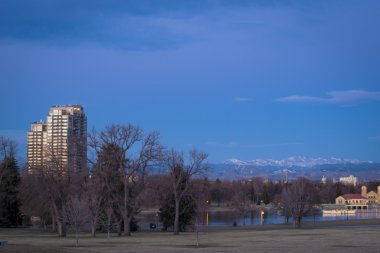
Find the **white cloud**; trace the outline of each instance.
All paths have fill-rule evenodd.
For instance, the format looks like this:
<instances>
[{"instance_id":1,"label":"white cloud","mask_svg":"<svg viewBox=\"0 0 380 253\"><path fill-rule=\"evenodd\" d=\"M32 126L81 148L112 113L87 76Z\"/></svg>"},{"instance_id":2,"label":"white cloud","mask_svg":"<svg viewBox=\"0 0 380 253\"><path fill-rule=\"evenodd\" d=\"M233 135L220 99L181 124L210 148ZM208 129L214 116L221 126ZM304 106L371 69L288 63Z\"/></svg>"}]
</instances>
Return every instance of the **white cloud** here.
<instances>
[{"instance_id":1,"label":"white cloud","mask_svg":"<svg viewBox=\"0 0 380 253\"><path fill-rule=\"evenodd\" d=\"M274 101L280 102L297 103L316 103L337 104L348 105L357 104L361 102L376 101L380 101L380 92L374 92L362 90L348 90L344 91L335 91L327 93L328 97L304 96L295 95L284 97L279 98Z\"/></svg>"},{"instance_id":2,"label":"white cloud","mask_svg":"<svg viewBox=\"0 0 380 253\"><path fill-rule=\"evenodd\" d=\"M367 138L371 141L378 142L380 142L380 136L374 136Z\"/></svg>"},{"instance_id":3,"label":"white cloud","mask_svg":"<svg viewBox=\"0 0 380 253\"><path fill-rule=\"evenodd\" d=\"M274 143L254 144L249 144L251 143L246 144L242 144L235 141L231 141L227 143L214 141L209 141L205 143L206 145L224 148L265 148L278 147L287 146L302 145L305 143L296 141L290 142L278 143Z\"/></svg>"},{"instance_id":4,"label":"white cloud","mask_svg":"<svg viewBox=\"0 0 380 253\"><path fill-rule=\"evenodd\" d=\"M242 103L250 101L252 99L245 97L235 97L234 100L234 102L238 103Z\"/></svg>"},{"instance_id":5,"label":"white cloud","mask_svg":"<svg viewBox=\"0 0 380 253\"><path fill-rule=\"evenodd\" d=\"M289 96L276 99L277 102L326 102L326 99L321 98L317 97L310 96L306 96L292 95L293 96Z\"/></svg>"}]
</instances>

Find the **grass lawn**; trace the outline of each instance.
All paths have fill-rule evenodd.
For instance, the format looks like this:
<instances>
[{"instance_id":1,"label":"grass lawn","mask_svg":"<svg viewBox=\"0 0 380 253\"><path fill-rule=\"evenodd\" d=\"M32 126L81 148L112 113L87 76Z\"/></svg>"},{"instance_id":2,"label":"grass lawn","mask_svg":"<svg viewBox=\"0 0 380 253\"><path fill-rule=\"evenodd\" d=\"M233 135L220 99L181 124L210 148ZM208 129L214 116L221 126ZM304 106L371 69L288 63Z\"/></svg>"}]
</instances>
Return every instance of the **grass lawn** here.
<instances>
[{"instance_id":1,"label":"grass lawn","mask_svg":"<svg viewBox=\"0 0 380 253\"><path fill-rule=\"evenodd\" d=\"M156 253L167 252L292 252L380 252L380 220L373 220L369 221L323 222L305 224L303 229L295 229L285 225L274 225L231 228L223 230L211 229L199 233L199 247L196 246L196 234L189 232L175 236L168 232L138 232L129 237L120 237L112 236L108 240L104 234L98 234L97 238L92 238L87 234L80 234L79 247L75 247L76 242L74 235L70 234L67 238L60 238L55 234L47 232L34 231L30 229L0 229L0 239L8 240L9 245L0 247L0 253L20 252L37 253L51 252L55 253L64 252L152 252Z\"/></svg>"}]
</instances>

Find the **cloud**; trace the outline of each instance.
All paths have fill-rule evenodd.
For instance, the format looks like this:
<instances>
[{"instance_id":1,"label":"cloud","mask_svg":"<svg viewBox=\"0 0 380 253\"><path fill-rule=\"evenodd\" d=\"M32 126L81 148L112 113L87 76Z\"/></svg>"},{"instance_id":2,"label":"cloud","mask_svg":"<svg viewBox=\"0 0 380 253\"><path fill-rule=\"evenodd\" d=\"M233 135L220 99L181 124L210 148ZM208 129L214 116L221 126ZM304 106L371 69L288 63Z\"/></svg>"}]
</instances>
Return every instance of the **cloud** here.
<instances>
[{"instance_id":1,"label":"cloud","mask_svg":"<svg viewBox=\"0 0 380 253\"><path fill-rule=\"evenodd\" d=\"M251 99L246 97L235 97L234 100L234 102L239 103L244 103L250 101L251 101Z\"/></svg>"},{"instance_id":2,"label":"cloud","mask_svg":"<svg viewBox=\"0 0 380 253\"><path fill-rule=\"evenodd\" d=\"M376 142L380 142L380 136L374 136L367 138L371 141Z\"/></svg>"},{"instance_id":3,"label":"cloud","mask_svg":"<svg viewBox=\"0 0 380 253\"><path fill-rule=\"evenodd\" d=\"M317 97L310 96L306 96L292 95L293 96L289 96L276 99L277 102L326 102L326 99L321 98Z\"/></svg>"},{"instance_id":4,"label":"cloud","mask_svg":"<svg viewBox=\"0 0 380 253\"><path fill-rule=\"evenodd\" d=\"M270 30L286 29L293 25L295 12L289 10L288 4L280 1L212 0L193 0L189 1L167 0L140 0L136 1L114 0L110 1L98 0L53 0L1 0L0 5L0 42L29 42L46 45L71 46L92 45L115 48L120 48L126 50L175 49L187 43L214 39L219 44L223 40L226 44L229 40L238 41L241 46L240 37L251 37L251 35ZM303 4L292 4L293 8L303 9ZM252 39L256 41L256 35Z\"/></svg>"},{"instance_id":5,"label":"cloud","mask_svg":"<svg viewBox=\"0 0 380 253\"><path fill-rule=\"evenodd\" d=\"M251 144L242 144L235 141L231 141L227 143L220 142L214 141L209 141L205 143L206 145L211 146L222 148L263 148L280 147L287 146L302 145L305 143L296 141L290 142L277 143Z\"/></svg>"},{"instance_id":6,"label":"cloud","mask_svg":"<svg viewBox=\"0 0 380 253\"><path fill-rule=\"evenodd\" d=\"M380 101L380 92L374 92L363 90L348 90L344 91L335 91L327 93L328 97L304 96L294 95L275 99L276 102L291 103L319 103L332 104L351 105L361 103L361 102Z\"/></svg>"},{"instance_id":7,"label":"cloud","mask_svg":"<svg viewBox=\"0 0 380 253\"><path fill-rule=\"evenodd\" d=\"M130 1L116 0L112 1L94 0L89 1L61 0L52 1L48 0L31 0L27 1L15 0L5 0L0 2L0 41L23 41L39 43L46 43L50 45L59 45L70 46L89 43L89 44L112 45L126 49L143 49L176 47L181 41L181 37L166 27L160 24L160 20L164 19L171 20L185 19L208 9L211 4L202 4L202 0L190 1L184 4L176 0L156 1L148 0Z\"/></svg>"},{"instance_id":8,"label":"cloud","mask_svg":"<svg viewBox=\"0 0 380 253\"><path fill-rule=\"evenodd\" d=\"M241 145L235 141L230 141L226 143L222 142L212 141L207 141L205 144L205 145L217 147L226 148L231 148L238 147Z\"/></svg>"}]
</instances>

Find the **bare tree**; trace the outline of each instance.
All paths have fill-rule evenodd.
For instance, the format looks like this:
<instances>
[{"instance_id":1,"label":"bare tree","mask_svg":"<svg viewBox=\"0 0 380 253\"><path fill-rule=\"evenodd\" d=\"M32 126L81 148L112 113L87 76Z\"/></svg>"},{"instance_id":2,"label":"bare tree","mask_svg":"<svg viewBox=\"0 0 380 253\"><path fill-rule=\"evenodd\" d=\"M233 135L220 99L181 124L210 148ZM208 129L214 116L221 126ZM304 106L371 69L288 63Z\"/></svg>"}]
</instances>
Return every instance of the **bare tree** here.
<instances>
[{"instance_id":1,"label":"bare tree","mask_svg":"<svg viewBox=\"0 0 380 253\"><path fill-rule=\"evenodd\" d=\"M172 191L172 186L167 183L171 181L169 175L165 174L153 174L155 175L151 175L146 178L146 186L144 190L140 196L142 201L142 206L146 208L155 208L161 205Z\"/></svg>"},{"instance_id":2,"label":"bare tree","mask_svg":"<svg viewBox=\"0 0 380 253\"><path fill-rule=\"evenodd\" d=\"M88 208L88 204L86 202L87 200L80 196L80 191L79 193L73 194L68 198L67 205L64 211L64 214L68 223L75 232L76 241L76 245L77 247L79 243L79 239L78 234L83 226L87 223L88 223L90 211Z\"/></svg>"},{"instance_id":3,"label":"bare tree","mask_svg":"<svg viewBox=\"0 0 380 253\"><path fill-rule=\"evenodd\" d=\"M316 194L314 188L312 184L308 179L304 178L299 178L291 183L290 185L285 186L282 192L281 198L281 202L284 209L293 219L293 227L300 227L302 219L307 213L311 211L318 202Z\"/></svg>"},{"instance_id":4,"label":"bare tree","mask_svg":"<svg viewBox=\"0 0 380 253\"><path fill-rule=\"evenodd\" d=\"M21 192L22 200L22 211L25 215L30 216L35 216L41 218L41 224L45 229L49 222L52 222L52 230L55 231L55 222L50 220L54 220L52 214L51 206L47 198L47 192L42 189L41 183L41 179L40 175L36 174L30 174L24 173L22 176Z\"/></svg>"},{"instance_id":5,"label":"bare tree","mask_svg":"<svg viewBox=\"0 0 380 253\"><path fill-rule=\"evenodd\" d=\"M89 217L89 221L91 229L91 234L94 238L96 235L96 229L99 222L100 217L102 213L102 209L104 208L106 195L104 192L104 190L101 178L95 173L90 173L92 174L85 175L82 179L80 183L80 187L79 191L82 195L83 203L87 204L88 213Z\"/></svg>"},{"instance_id":6,"label":"bare tree","mask_svg":"<svg viewBox=\"0 0 380 253\"><path fill-rule=\"evenodd\" d=\"M33 180L25 180L31 184L29 184L26 191L35 192L35 195L29 195L30 199L27 199L24 194L24 203L27 202L31 203L29 205L40 205L39 209L42 210L45 205L50 211L52 218L54 227L56 223L59 236L66 237L66 217L64 214L67 202L67 198L69 195L69 184L67 178L58 178L51 174L46 173L41 169L38 174L28 175L28 177L33 177ZM33 215L36 215L36 213L29 213Z\"/></svg>"},{"instance_id":7,"label":"bare tree","mask_svg":"<svg viewBox=\"0 0 380 253\"><path fill-rule=\"evenodd\" d=\"M239 216L243 217L243 225L246 225L245 221L248 213L249 211L253 211L253 204L250 198L250 184L244 180L240 180L238 181L233 183L233 195L231 203L235 210Z\"/></svg>"},{"instance_id":8,"label":"bare tree","mask_svg":"<svg viewBox=\"0 0 380 253\"><path fill-rule=\"evenodd\" d=\"M73 185L73 179L78 179L78 172L73 171L64 164L62 159L55 154L51 148L46 148L46 157L44 157L46 161L41 167L34 167L31 174L26 176L31 179L26 180L23 187L24 203L29 203L28 206L34 205L39 206L40 210L45 207L49 210L51 214L53 227L57 226L59 236L66 237L66 231L67 217L65 214L65 210L67 209L68 199L71 193ZM29 191L35 194L28 194Z\"/></svg>"},{"instance_id":9,"label":"bare tree","mask_svg":"<svg viewBox=\"0 0 380 253\"><path fill-rule=\"evenodd\" d=\"M103 171L111 171L111 175L117 175L118 182L113 182L105 179L105 186L114 201L113 202L124 223L124 236L130 236L130 223L133 217L139 210L139 205L138 198L145 186L145 178L148 173L149 168L157 163L161 160L163 147L159 144L159 134L155 132L144 134L140 128L130 124L128 125L113 125L109 126L98 134L94 130L89 136L89 146L95 156L89 161L94 165L101 164ZM102 161L102 152L108 148L108 153L106 159ZM119 189L114 187L120 187Z\"/></svg>"},{"instance_id":10,"label":"bare tree","mask_svg":"<svg viewBox=\"0 0 380 253\"><path fill-rule=\"evenodd\" d=\"M204 163L208 156L207 154L202 152L198 152L194 150L189 153L188 164L185 164L184 157L183 153L179 153L171 149L166 156L165 162L169 172L170 178L172 185L172 189L175 201L175 209L174 230L174 234L177 235L179 234L179 227L180 205L180 201L189 190L190 182L191 178L196 175L202 175L207 171L207 167Z\"/></svg>"},{"instance_id":11,"label":"bare tree","mask_svg":"<svg viewBox=\"0 0 380 253\"><path fill-rule=\"evenodd\" d=\"M195 179L191 180L191 187L189 188L189 192L192 197L196 200L197 206L197 221L202 221L203 226L204 225L208 225L208 211L211 203L210 184L209 180L206 178L198 178L200 179Z\"/></svg>"},{"instance_id":12,"label":"bare tree","mask_svg":"<svg viewBox=\"0 0 380 253\"><path fill-rule=\"evenodd\" d=\"M289 205L283 201L282 197L282 193L280 194L278 194L275 196L272 204L275 206L276 210L280 212L284 217L284 223L287 224L289 223L289 218L290 220L291 214L290 205Z\"/></svg>"},{"instance_id":13,"label":"bare tree","mask_svg":"<svg viewBox=\"0 0 380 253\"><path fill-rule=\"evenodd\" d=\"M231 202L233 195L233 189L232 182L229 180L225 180L221 181L217 179L216 181L211 184L210 195L211 193L211 200L212 202L216 202L218 205L223 204L229 204L229 202Z\"/></svg>"}]
</instances>

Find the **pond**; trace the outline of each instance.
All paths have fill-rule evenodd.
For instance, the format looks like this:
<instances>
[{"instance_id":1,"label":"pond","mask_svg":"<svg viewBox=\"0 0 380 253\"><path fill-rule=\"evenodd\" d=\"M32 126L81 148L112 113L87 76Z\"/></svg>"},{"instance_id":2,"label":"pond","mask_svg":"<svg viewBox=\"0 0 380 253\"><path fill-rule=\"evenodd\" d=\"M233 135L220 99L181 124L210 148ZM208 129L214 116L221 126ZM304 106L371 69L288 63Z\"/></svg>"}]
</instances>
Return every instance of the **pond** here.
<instances>
[{"instance_id":1,"label":"pond","mask_svg":"<svg viewBox=\"0 0 380 253\"><path fill-rule=\"evenodd\" d=\"M235 222L237 226L250 225L260 225L261 221L260 212L249 213L244 217L231 210L220 210L214 211L208 211L208 226L232 226ZM327 216L323 216L321 211L314 216L303 217L303 221L309 221L316 222L321 221L344 220L373 219L375 218L380 219L380 209L378 210L368 210L359 211L354 215ZM162 225L159 221L158 215L152 212L150 213L141 213L137 218L139 222L139 226L141 230L148 230L150 229L149 225L152 223L157 224L156 230L162 229ZM263 224L283 224L285 221L285 217L272 210L268 210L266 209L263 221ZM198 213L198 225L207 225L207 210ZM289 219L289 223L291 223L293 219Z\"/></svg>"},{"instance_id":2,"label":"pond","mask_svg":"<svg viewBox=\"0 0 380 253\"><path fill-rule=\"evenodd\" d=\"M236 215L236 213L232 211L219 211L215 212L209 212L209 219L208 226L228 226L233 225L234 221L238 225L258 225L262 223L261 218L259 213L249 214L244 217ZM319 213L314 216L303 217L303 221L313 221L317 222L319 221L340 220L367 219L380 218L380 212L372 211L359 211L354 215L332 216L323 216L322 213ZM285 221L285 217L277 214L273 212L267 212L264 216L263 220L263 224L283 224ZM288 220L291 224L292 219ZM205 223L202 219L201 224Z\"/></svg>"}]
</instances>

